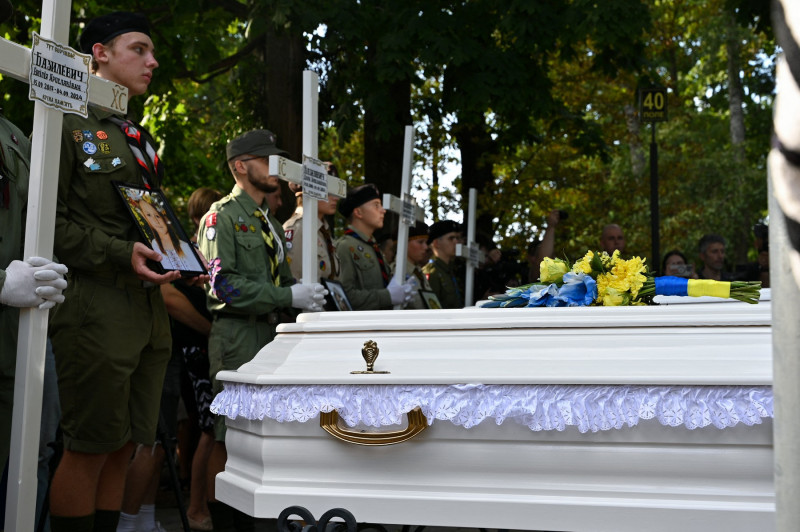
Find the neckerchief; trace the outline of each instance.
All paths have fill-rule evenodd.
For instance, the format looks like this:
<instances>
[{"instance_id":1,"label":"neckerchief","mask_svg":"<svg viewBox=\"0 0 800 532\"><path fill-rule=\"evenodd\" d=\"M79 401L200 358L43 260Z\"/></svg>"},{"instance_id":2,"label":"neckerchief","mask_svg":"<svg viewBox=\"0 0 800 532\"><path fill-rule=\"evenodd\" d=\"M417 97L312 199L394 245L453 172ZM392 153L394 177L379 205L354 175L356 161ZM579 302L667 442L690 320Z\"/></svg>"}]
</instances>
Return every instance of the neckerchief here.
<instances>
[{"instance_id":1,"label":"neckerchief","mask_svg":"<svg viewBox=\"0 0 800 532\"><path fill-rule=\"evenodd\" d=\"M139 165L146 188L151 190L151 181L157 190L163 182L164 172L163 165L153 147L153 139L145 130L130 120L124 120L111 115L108 119L118 126L125 135L130 149Z\"/></svg>"},{"instance_id":2,"label":"neckerchief","mask_svg":"<svg viewBox=\"0 0 800 532\"><path fill-rule=\"evenodd\" d=\"M265 215L261 209L257 209L254 213L259 219L260 221L262 232L262 237L266 244L267 253L269 257L271 276L273 282L276 286L280 286L280 275L278 270L279 262L279 254L276 247L280 245L279 241L277 242L273 231Z\"/></svg>"},{"instance_id":3,"label":"neckerchief","mask_svg":"<svg viewBox=\"0 0 800 532\"><path fill-rule=\"evenodd\" d=\"M338 274L336 263L335 248L333 244L331 234L328 228L324 226L324 221L319 227L319 232L323 235L327 248L331 265L331 274L330 279L335 280Z\"/></svg>"},{"instance_id":4,"label":"neckerchief","mask_svg":"<svg viewBox=\"0 0 800 532\"><path fill-rule=\"evenodd\" d=\"M388 271L378 245L374 240L365 241L356 231L348 228L345 232L345 235L349 235L359 240L372 247L374 250L380 266L384 287L388 286L389 282L389 278Z\"/></svg>"}]
</instances>

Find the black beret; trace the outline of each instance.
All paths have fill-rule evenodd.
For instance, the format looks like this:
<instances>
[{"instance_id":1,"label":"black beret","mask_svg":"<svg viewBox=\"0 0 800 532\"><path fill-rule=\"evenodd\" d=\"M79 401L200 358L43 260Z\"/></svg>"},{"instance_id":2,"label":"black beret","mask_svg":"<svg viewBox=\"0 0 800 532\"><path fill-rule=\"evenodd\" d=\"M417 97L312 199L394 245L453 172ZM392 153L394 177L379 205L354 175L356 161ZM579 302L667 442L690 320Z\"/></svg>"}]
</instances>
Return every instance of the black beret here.
<instances>
[{"instance_id":1,"label":"black beret","mask_svg":"<svg viewBox=\"0 0 800 532\"><path fill-rule=\"evenodd\" d=\"M444 220L442 221L436 222L430 227L428 239L429 244L434 240L452 232L461 232L461 225L454 221L450 220Z\"/></svg>"},{"instance_id":2,"label":"black beret","mask_svg":"<svg viewBox=\"0 0 800 532\"><path fill-rule=\"evenodd\" d=\"M226 149L227 159L230 160L237 156L246 154L267 157L271 155L288 155L286 151L279 149L276 144L277 138L275 134L265 129L258 129L249 131L235 138L227 143Z\"/></svg>"},{"instance_id":3,"label":"black beret","mask_svg":"<svg viewBox=\"0 0 800 532\"><path fill-rule=\"evenodd\" d=\"M417 222L416 224L409 227L409 235L408 233L409 240L423 238L427 239L429 233L429 229L427 225L423 222Z\"/></svg>"},{"instance_id":4,"label":"black beret","mask_svg":"<svg viewBox=\"0 0 800 532\"><path fill-rule=\"evenodd\" d=\"M105 44L114 38L122 34L132 32L139 32L150 36L149 26L146 17L140 13L122 12L115 12L92 19L85 27L79 38L79 44L80 50L84 53L91 54L93 45L97 43Z\"/></svg>"},{"instance_id":5,"label":"black beret","mask_svg":"<svg viewBox=\"0 0 800 532\"><path fill-rule=\"evenodd\" d=\"M374 199L381 199L380 193L374 184L365 184L348 191L347 197L338 202L338 210L346 219L350 216L354 209Z\"/></svg>"}]
</instances>

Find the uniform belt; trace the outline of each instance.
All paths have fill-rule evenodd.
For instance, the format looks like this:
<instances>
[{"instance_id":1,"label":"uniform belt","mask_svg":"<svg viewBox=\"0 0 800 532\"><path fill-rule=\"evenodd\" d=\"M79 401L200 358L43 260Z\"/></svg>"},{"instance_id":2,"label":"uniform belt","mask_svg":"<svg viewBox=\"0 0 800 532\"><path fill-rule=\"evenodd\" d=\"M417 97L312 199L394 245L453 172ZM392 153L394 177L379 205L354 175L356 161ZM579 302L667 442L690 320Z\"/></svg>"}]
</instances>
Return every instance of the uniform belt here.
<instances>
[{"instance_id":1,"label":"uniform belt","mask_svg":"<svg viewBox=\"0 0 800 532\"><path fill-rule=\"evenodd\" d=\"M149 289L158 287L153 283L141 280L132 273L112 272L90 272L74 271L69 274L76 278L84 278L100 284L111 285L121 289L129 288L140 288Z\"/></svg>"},{"instance_id":2,"label":"uniform belt","mask_svg":"<svg viewBox=\"0 0 800 532\"><path fill-rule=\"evenodd\" d=\"M264 322L274 325L280 323L280 317L279 313L275 312L266 313L258 315L239 314L224 312L219 312L214 315L215 320L223 318L228 319L235 319L244 321L248 321L252 324Z\"/></svg>"}]
</instances>

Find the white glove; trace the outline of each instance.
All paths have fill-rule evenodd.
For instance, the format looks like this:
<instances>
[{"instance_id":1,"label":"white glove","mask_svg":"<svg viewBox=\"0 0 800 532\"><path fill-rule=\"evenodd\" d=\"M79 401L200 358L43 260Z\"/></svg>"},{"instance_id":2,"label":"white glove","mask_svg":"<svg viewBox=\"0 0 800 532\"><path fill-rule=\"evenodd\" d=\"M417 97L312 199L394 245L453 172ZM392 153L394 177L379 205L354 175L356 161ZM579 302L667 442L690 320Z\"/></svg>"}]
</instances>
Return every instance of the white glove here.
<instances>
[{"instance_id":1,"label":"white glove","mask_svg":"<svg viewBox=\"0 0 800 532\"><path fill-rule=\"evenodd\" d=\"M314 283L309 285L299 284L292 285L290 288L292 292L292 307L310 311L321 311L325 301L325 296L329 293L320 283Z\"/></svg>"},{"instance_id":2,"label":"white glove","mask_svg":"<svg viewBox=\"0 0 800 532\"><path fill-rule=\"evenodd\" d=\"M40 257L31 257L25 261L13 260L6 269L6 279L0 294L0 303L10 306L19 307L37 307L44 310L51 308L56 304L64 301L63 290L67 287L67 282L62 276L67 273L67 267Z\"/></svg>"},{"instance_id":3,"label":"white glove","mask_svg":"<svg viewBox=\"0 0 800 532\"><path fill-rule=\"evenodd\" d=\"M387 287L390 293L391 301L393 305L400 305L404 306L408 304L412 298L412 287L409 283L399 284L394 277Z\"/></svg>"}]
</instances>

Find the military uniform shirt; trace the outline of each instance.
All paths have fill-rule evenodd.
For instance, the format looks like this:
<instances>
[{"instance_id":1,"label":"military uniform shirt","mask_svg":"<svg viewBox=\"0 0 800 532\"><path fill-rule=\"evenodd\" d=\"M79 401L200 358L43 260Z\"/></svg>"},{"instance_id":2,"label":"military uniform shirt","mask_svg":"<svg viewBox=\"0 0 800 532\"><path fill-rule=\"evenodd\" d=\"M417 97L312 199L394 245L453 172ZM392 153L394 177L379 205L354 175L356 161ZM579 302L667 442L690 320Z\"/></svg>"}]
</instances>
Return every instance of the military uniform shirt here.
<instances>
[{"instance_id":1,"label":"military uniform shirt","mask_svg":"<svg viewBox=\"0 0 800 532\"><path fill-rule=\"evenodd\" d=\"M132 272L131 259L134 243L142 239L116 188L112 186L111 181L119 181L138 186L144 185L140 169L128 145L126 136L117 125L107 120L113 114L90 105L88 119L72 114L64 114L55 231L55 255L73 271L92 273L105 273L117 271Z\"/></svg>"},{"instance_id":2,"label":"military uniform shirt","mask_svg":"<svg viewBox=\"0 0 800 532\"><path fill-rule=\"evenodd\" d=\"M5 268L14 260L22 260L24 225L28 191L30 143L18 128L0 116L0 175L0 218L0 290L3 286L6 278ZM19 321L19 308L0 305L0 461L5 461L9 453L16 355Z\"/></svg>"},{"instance_id":3,"label":"military uniform shirt","mask_svg":"<svg viewBox=\"0 0 800 532\"><path fill-rule=\"evenodd\" d=\"M336 241L336 254L339 259L341 269L339 279L354 310L376 310L392 308L391 297L388 290L384 286L383 277L378 259L372 246L366 243L367 237L351 228L364 240L360 240L353 235L345 235Z\"/></svg>"},{"instance_id":4,"label":"military uniform shirt","mask_svg":"<svg viewBox=\"0 0 800 532\"><path fill-rule=\"evenodd\" d=\"M453 309L462 308L464 302L459 287L457 286L452 264L448 265L436 256L434 260L423 267L423 271L426 275L429 283L432 289L436 294L443 308Z\"/></svg>"},{"instance_id":5,"label":"military uniform shirt","mask_svg":"<svg viewBox=\"0 0 800 532\"><path fill-rule=\"evenodd\" d=\"M291 306L292 298L290 286L295 283L285 258L279 264L280 287L275 285L272 278L269 258L265 242L262 236L261 221L255 213L260 206L237 184L228 196L213 204L201 221L198 237L199 248L208 261L211 280L207 294L208 307L212 314L222 312L246 315L260 315ZM285 246L285 239L279 223L272 215L268 214L272 226L277 232L276 246Z\"/></svg>"},{"instance_id":6,"label":"military uniform shirt","mask_svg":"<svg viewBox=\"0 0 800 532\"><path fill-rule=\"evenodd\" d=\"M286 239L287 259L293 276L297 279L302 278L302 245L303 239L302 228L303 206L298 206L293 214L283 225ZM320 278L335 280L334 269L338 272L340 268L338 259L335 252L331 254L321 231L322 226L330 230L327 220L322 219L317 236L317 250L318 270Z\"/></svg>"}]
</instances>

